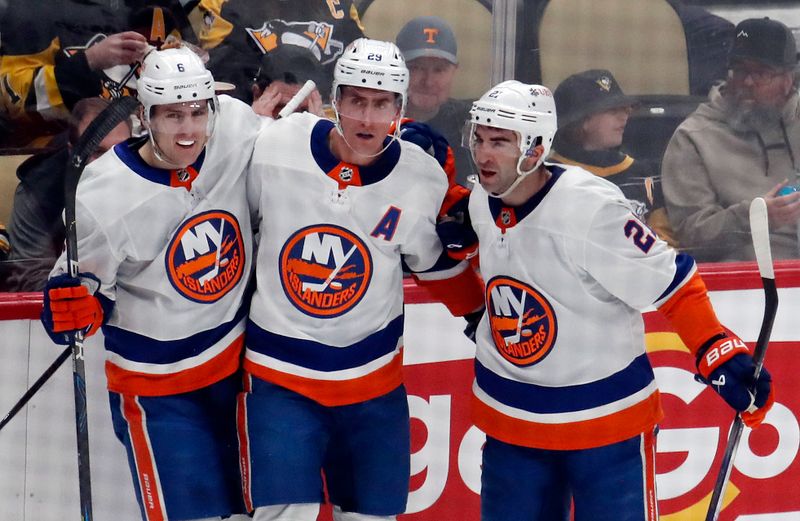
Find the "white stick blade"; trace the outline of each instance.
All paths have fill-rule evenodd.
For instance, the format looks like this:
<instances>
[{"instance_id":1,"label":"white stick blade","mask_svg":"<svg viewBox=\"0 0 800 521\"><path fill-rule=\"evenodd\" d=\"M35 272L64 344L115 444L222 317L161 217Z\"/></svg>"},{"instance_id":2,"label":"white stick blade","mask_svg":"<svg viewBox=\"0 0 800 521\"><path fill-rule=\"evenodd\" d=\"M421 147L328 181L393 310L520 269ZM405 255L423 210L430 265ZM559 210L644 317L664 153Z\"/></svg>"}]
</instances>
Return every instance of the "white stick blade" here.
<instances>
[{"instance_id":1,"label":"white stick blade","mask_svg":"<svg viewBox=\"0 0 800 521\"><path fill-rule=\"evenodd\" d=\"M757 197L751 202L749 213L751 233L756 259L761 277L771 279L775 279L770 244L768 217L766 202L763 198Z\"/></svg>"},{"instance_id":2,"label":"white stick blade","mask_svg":"<svg viewBox=\"0 0 800 521\"><path fill-rule=\"evenodd\" d=\"M283 118L295 111L297 108L313 90L317 86L313 80L307 80L301 88L281 110L278 115L278 118Z\"/></svg>"}]
</instances>

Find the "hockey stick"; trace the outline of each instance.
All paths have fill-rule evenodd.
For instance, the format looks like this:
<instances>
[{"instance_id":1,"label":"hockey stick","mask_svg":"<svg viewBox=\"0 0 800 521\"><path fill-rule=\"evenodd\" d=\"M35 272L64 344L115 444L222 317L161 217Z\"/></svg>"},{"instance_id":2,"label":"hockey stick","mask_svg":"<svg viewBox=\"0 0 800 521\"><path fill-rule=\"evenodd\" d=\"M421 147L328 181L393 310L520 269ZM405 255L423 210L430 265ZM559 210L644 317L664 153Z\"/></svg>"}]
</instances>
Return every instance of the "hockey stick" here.
<instances>
[{"instance_id":1,"label":"hockey stick","mask_svg":"<svg viewBox=\"0 0 800 521\"><path fill-rule=\"evenodd\" d=\"M65 213L67 270L70 277L79 278L76 220L76 203L75 194L78 182L89 158L107 134L127 118L139 104L135 98L125 96L114 101L93 120L81 136L70 157L65 176ZM73 382L75 406L81 521L92 521L92 510L88 428L85 373L83 343L84 336L82 331L73 334L70 343L73 365Z\"/></svg>"},{"instance_id":2,"label":"hockey stick","mask_svg":"<svg viewBox=\"0 0 800 521\"><path fill-rule=\"evenodd\" d=\"M762 370L767 348L778 306L778 296L776 286L769 239L768 219L766 204L764 198L755 198L750 205L750 219L751 233L758 267L762 281L765 297L765 309L761 327L753 355L755 364L754 380L757 380ZM741 415L737 413L736 417L731 427L727 444L705 521L717 521L721 509L725 491L733 466L733 459L736 453L743 430L744 424Z\"/></svg>"},{"instance_id":3,"label":"hockey stick","mask_svg":"<svg viewBox=\"0 0 800 521\"><path fill-rule=\"evenodd\" d=\"M335 265L335 267L328 276L324 282L320 283L315 283L303 282L302 287L302 291L309 290L313 292L323 292L332 282L344 266L348 259L354 252L356 248L354 244L340 262Z\"/></svg>"},{"instance_id":4,"label":"hockey stick","mask_svg":"<svg viewBox=\"0 0 800 521\"><path fill-rule=\"evenodd\" d=\"M313 80L307 80L303 86L300 89L278 113L278 119L285 117L296 110L297 108L313 90L317 86Z\"/></svg>"},{"instance_id":5,"label":"hockey stick","mask_svg":"<svg viewBox=\"0 0 800 521\"><path fill-rule=\"evenodd\" d=\"M104 137L129 115L138 103L135 99L129 97L115 100L94 119L81 136L70 159L66 180L67 202L74 198L74 189L88 158L92 154ZM54 361L30 387L3 418L0 422L0 430L5 427L49 379L70 355L73 349L71 345L65 348ZM74 169L76 158L78 162L77 176ZM71 219L74 225L74 206ZM71 176L76 179L70 179L70 169L72 169Z\"/></svg>"},{"instance_id":6,"label":"hockey stick","mask_svg":"<svg viewBox=\"0 0 800 521\"><path fill-rule=\"evenodd\" d=\"M23 395L0 422L0 430L18 413L64 362L71 355L71 349L68 345L55 360Z\"/></svg>"}]
</instances>

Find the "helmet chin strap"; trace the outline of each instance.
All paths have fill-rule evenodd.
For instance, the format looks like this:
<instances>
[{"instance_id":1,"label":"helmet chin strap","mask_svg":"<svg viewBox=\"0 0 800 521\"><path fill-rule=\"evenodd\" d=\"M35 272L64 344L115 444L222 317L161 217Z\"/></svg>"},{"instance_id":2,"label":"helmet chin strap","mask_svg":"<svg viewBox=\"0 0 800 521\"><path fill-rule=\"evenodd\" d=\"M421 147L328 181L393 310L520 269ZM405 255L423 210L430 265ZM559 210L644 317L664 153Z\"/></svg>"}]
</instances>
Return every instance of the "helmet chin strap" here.
<instances>
[{"instance_id":1,"label":"helmet chin strap","mask_svg":"<svg viewBox=\"0 0 800 521\"><path fill-rule=\"evenodd\" d=\"M402 113L394 120L395 131L391 134L391 138L385 146L377 152L373 154L364 154L356 150L349 142L344 133L341 125L341 121L338 110L334 102L333 107L336 118L335 123L335 128L346 144L351 150L362 157L371 158L377 157L384 153L391 145L395 141L399 139L400 122L402 119Z\"/></svg>"},{"instance_id":2,"label":"helmet chin strap","mask_svg":"<svg viewBox=\"0 0 800 521\"><path fill-rule=\"evenodd\" d=\"M177 170L185 167L190 165L180 166L173 162L163 151L158 145L155 139L152 130L148 133L149 135L149 140L151 144L154 156L160 161L165 164L171 169Z\"/></svg>"},{"instance_id":3,"label":"helmet chin strap","mask_svg":"<svg viewBox=\"0 0 800 521\"><path fill-rule=\"evenodd\" d=\"M489 197L499 198L501 199L510 195L523 180L537 169L543 162L543 157L539 158L532 168L523 171L521 167L523 162L528 156L524 154L519 157L516 167L517 178L514 181L506 190L499 194L492 192L488 192Z\"/></svg>"}]
</instances>

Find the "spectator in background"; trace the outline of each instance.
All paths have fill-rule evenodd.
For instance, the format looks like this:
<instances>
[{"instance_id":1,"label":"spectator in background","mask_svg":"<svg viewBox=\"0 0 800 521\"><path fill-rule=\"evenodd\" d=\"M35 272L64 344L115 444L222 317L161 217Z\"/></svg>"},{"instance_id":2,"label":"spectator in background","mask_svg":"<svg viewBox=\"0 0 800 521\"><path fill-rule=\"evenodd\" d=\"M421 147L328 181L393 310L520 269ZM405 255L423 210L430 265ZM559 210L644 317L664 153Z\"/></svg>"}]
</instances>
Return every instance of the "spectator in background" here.
<instances>
[{"instance_id":1,"label":"spectator in background","mask_svg":"<svg viewBox=\"0 0 800 521\"><path fill-rule=\"evenodd\" d=\"M414 120L428 124L443 135L455 151L456 181L463 186L470 186L467 177L475 173L468 150L460 146L461 142L461 133L471 105L471 101L450 98L454 78L458 68L457 43L453 30L443 19L433 16L422 16L411 20L403 26L396 38L396 43L403 54L409 69L410 77L406 115Z\"/></svg>"},{"instance_id":2,"label":"spectator in background","mask_svg":"<svg viewBox=\"0 0 800 521\"><path fill-rule=\"evenodd\" d=\"M754 254L749 236L748 213L749 204L754 197L762 196L766 199L770 221L773 257L778 258L795 258L799 256L797 230L800 217L800 193L778 194L790 183L797 183L800 170L800 106L795 75L797 52L795 40L789 28L774 19L746 19L736 26L736 37L730 58L728 80L711 90L708 102L704 103L677 128L666 150L662 167L663 186L669 216L682 246L691 249L696 258L704 261L753 260Z\"/></svg>"},{"instance_id":3,"label":"spectator in background","mask_svg":"<svg viewBox=\"0 0 800 521\"><path fill-rule=\"evenodd\" d=\"M268 57L289 49L303 50L321 71L315 78L319 92L328 99L334 63L349 43L363 35L363 29L354 0L344 0L333 2L288 2L284 0L229 0L225 2L203 2L188 15L194 26L200 26L198 33L201 46L209 51L210 59L207 65L217 79L234 84L236 88L231 95L249 103L253 100L252 84L260 84L259 89L264 89L264 82L281 81L291 85L293 81L284 75L288 70L275 66L287 61L286 55L272 61Z\"/></svg>"},{"instance_id":4,"label":"spectator in background","mask_svg":"<svg viewBox=\"0 0 800 521\"><path fill-rule=\"evenodd\" d=\"M313 53L305 48L293 45L285 45L280 48L261 57L261 64L254 82L251 86L252 99L264 102L269 101L272 108L272 114L262 114L254 103L254 108L259 114L275 118L288 101L296 94L307 80L313 80L317 86L326 84L328 80L324 76L324 72L317 62ZM302 111L307 110L322 116L322 98L318 87L300 105L297 110ZM276 98L273 103L272 96Z\"/></svg>"},{"instance_id":5,"label":"spectator in background","mask_svg":"<svg viewBox=\"0 0 800 521\"><path fill-rule=\"evenodd\" d=\"M62 217L65 202L64 185L68 160L72 147L90 123L110 102L98 97L83 99L77 102L71 115L68 132L56 139L61 142L55 150L32 156L19 166L17 173L19 184L16 189L9 228L9 233L13 247L9 257L7 291L41 291L56 260L64 249L65 227ZM131 136L131 124L129 120L120 124L103 139L94 154L89 158L90 162L115 145Z\"/></svg>"},{"instance_id":6,"label":"spectator in background","mask_svg":"<svg viewBox=\"0 0 800 521\"><path fill-rule=\"evenodd\" d=\"M610 181L619 187L627 198L633 202L639 218L643 220L663 239L675 247L672 230L667 219L659 177L650 169L649 165L630 156L620 149L627 121L636 102L635 98L626 96L610 71L602 69L593 69L574 74L562 81L555 90L554 95L559 116L558 127L550 160L555 162L578 166Z\"/></svg>"},{"instance_id":7,"label":"spectator in background","mask_svg":"<svg viewBox=\"0 0 800 521\"><path fill-rule=\"evenodd\" d=\"M179 39L181 31L190 32L179 23L182 8L176 0L153 0L123 3L117 9L99 0L31 0L11 3L0 26L3 39L0 54L0 109L8 114L14 129L7 137L6 146L41 146L66 127L70 112L79 99L96 96L111 97L122 88L105 72L141 60L149 44L159 46L169 39Z\"/></svg>"},{"instance_id":8,"label":"spectator in background","mask_svg":"<svg viewBox=\"0 0 800 521\"><path fill-rule=\"evenodd\" d=\"M734 24L727 20L710 12L701 6L693 5L685 5L684 0L667 0L676 12L681 20L686 38L690 85L690 91L691 95L707 96L712 86L725 78L726 72L727 58L730 52L734 38Z\"/></svg>"}]
</instances>

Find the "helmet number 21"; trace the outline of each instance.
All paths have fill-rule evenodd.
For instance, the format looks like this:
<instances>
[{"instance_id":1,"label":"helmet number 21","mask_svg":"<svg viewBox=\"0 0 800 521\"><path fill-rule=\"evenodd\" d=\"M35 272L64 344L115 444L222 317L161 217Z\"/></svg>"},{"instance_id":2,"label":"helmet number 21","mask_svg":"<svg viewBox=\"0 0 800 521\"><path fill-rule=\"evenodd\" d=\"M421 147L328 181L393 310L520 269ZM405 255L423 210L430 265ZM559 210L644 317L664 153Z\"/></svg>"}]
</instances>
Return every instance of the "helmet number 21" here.
<instances>
[{"instance_id":1,"label":"helmet number 21","mask_svg":"<svg viewBox=\"0 0 800 521\"><path fill-rule=\"evenodd\" d=\"M625 236L632 240L635 246L647 254L655 242L656 238L647 227L637 220L629 219L624 226L624 230Z\"/></svg>"}]
</instances>

